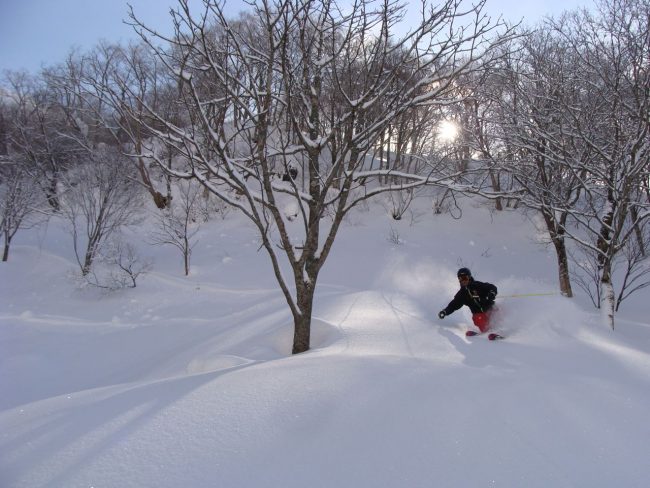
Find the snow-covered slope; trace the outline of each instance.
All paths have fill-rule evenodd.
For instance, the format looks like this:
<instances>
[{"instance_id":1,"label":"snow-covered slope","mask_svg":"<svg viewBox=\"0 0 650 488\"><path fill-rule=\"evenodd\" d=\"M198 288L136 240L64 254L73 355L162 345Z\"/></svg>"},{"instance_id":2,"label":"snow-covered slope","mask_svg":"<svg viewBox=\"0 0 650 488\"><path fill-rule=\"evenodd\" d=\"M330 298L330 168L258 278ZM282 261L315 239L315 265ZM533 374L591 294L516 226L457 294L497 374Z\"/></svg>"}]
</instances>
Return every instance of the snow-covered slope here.
<instances>
[{"instance_id":1,"label":"snow-covered slope","mask_svg":"<svg viewBox=\"0 0 650 488\"><path fill-rule=\"evenodd\" d=\"M492 343L482 337L464 338L472 318L462 310L440 321L436 316L456 291L455 270L468 265L478 279L495 283L502 295L556 292L555 257L540 244L532 225L515 212L494 213L466 202L462 219L431 215L422 199L415 220L394 222L379 205L355 213L344 226L319 282L311 352L290 357L292 331L290 315L252 230L234 215L205 224L194 252L191 277L183 277L180 260L172 249L146 247L143 227L132 236L156 262L153 272L141 279L137 288L107 295L75 288L67 273L73 266L65 232L53 221L47 231L19 234L9 261L0 267L0 486L5 487L458 487L491 486L514 487L646 487L648 482L647 454L650 447L650 325L642 322L644 297L638 297L621 311L616 332L607 330L583 297L572 300L553 295L499 299L500 330L508 340Z\"/></svg>"}]
</instances>

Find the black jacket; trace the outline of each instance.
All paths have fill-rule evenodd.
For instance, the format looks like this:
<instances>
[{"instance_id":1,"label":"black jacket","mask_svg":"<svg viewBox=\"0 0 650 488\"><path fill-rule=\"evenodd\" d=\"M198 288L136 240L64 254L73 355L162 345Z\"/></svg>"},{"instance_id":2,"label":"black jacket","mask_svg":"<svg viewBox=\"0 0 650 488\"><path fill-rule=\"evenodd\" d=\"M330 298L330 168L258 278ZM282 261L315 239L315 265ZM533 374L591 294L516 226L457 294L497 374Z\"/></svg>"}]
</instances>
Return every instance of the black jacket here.
<instances>
[{"instance_id":1,"label":"black jacket","mask_svg":"<svg viewBox=\"0 0 650 488\"><path fill-rule=\"evenodd\" d=\"M445 314L448 315L459 309L464 305L468 306L473 314L488 311L494 304L497 292L497 287L493 284L476 281L471 277L469 284L458 291L453 299L444 310Z\"/></svg>"}]
</instances>

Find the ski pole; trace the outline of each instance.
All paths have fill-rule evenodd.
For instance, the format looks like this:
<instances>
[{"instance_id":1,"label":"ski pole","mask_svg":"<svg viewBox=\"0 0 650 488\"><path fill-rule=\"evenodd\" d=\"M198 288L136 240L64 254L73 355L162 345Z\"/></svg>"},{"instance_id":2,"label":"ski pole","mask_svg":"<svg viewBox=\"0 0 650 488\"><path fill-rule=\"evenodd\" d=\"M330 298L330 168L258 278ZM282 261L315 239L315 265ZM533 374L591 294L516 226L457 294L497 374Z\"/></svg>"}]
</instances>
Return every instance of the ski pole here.
<instances>
[{"instance_id":1,"label":"ski pole","mask_svg":"<svg viewBox=\"0 0 650 488\"><path fill-rule=\"evenodd\" d=\"M558 295L558 293L556 292L553 292L549 293L534 293L522 294L500 295L495 298L515 298L523 297L544 296L549 296Z\"/></svg>"}]
</instances>

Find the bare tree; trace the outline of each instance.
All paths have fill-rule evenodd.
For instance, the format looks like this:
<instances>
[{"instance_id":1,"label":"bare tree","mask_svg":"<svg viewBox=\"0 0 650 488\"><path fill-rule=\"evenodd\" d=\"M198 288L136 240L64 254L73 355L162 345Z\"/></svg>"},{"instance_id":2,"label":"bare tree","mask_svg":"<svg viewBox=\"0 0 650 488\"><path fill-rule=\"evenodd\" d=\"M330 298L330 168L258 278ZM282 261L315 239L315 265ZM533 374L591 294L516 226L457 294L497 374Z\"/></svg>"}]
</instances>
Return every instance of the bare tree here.
<instances>
[{"instance_id":1,"label":"bare tree","mask_svg":"<svg viewBox=\"0 0 650 488\"><path fill-rule=\"evenodd\" d=\"M599 11L594 15L584 10L546 21L540 28L521 38L500 70L505 91L497 93L501 145L513 151L514 158L505 158L506 168L522 191L521 202L540 212L543 217L557 256L561 291L571 297L566 241L570 240L584 249L576 255L575 264L582 273L579 283L595 300L597 306L604 309L610 326L614 328L614 311L620 304L613 285L614 268L631 239L636 239L639 252L645 252L643 228L649 217L648 202L642 191L648 180L648 160L650 156L650 73L647 62L650 46L650 7L645 0L607 0L599 3ZM624 273L623 289L633 290L627 286L629 273ZM628 262L628 272L633 269L636 258ZM588 285L594 279L596 294Z\"/></svg>"},{"instance_id":2,"label":"bare tree","mask_svg":"<svg viewBox=\"0 0 650 488\"><path fill-rule=\"evenodd\" d=\"M101 143L117 147L135 163L141 185L147 190L158 208L166 208L172 195L165 195L160 191L150 166L144 146L150 135L144 125L124 115L125 110L142 114L142 100L168 115L175 105L174 95L167 84L160 79L161 71L155 59L143 43L124 46L102 42L89 53L82 56L70 55L65 66L49 72L52 83L59 91L77 99L83 108L76 108L75 113L85 117L89 129L84 144L91 148ZM171 164L173 154L169 152L168 164Z\"/></svg>"},{"instance_id":3,"label":"bare tree","mask_svg":"<svg viewBox=\"0 0 650 488\"><path fill-rule=\"evenodd\" d=\"M650 140L650 67L647 62L650 55L650 4L644 0L604 0L598 4L598 13L594 16L584 11L573 14L568 23L557 27L568 42L577 60L576 70L583 81L582 85L584 103L580 106L568 107L567 114L573 118L573 128L591 155L585 163L586 177L584 181L585 198L570 213L586 237L574 237L580 244L593 250L596 257L600 292L599 304L610 327L614 329L614 314L617 302L613 278L614 266L618 256L626 247L631 239L639 239L639 232L650 219L650 205L642 190L649 178ZM590 113L590 120L584 120L584 112Z\"/></svg>"},{"instance_id":4,"label":"bare tree","mask_svg":"<svg viewBox=\"0 0 650 488\"><path fill-rule=\"evenodd\" d=\"M179 125L139 98L147 116L133 109L129 114L163 143L186 157L187 170L171 170L175 176L196 179L215 195L239 210L255 224L273 267L278 282L294 317L293 354L309 350L312 312L318 276L329 255L344 216L359 203L375 195L448 180L450 175L433 174L430 167L421 166L418 173L376 168L371 153L392 121L419 107L454 103L459 75L472 70L502 42L488 18L482 15L483 2L464 8L460 1L448 0L434 7L423 3L421 21L400 39L393 32L403 9L389 0L379 3L362 0L343 10L334 1L286 0L253 3L253 15L234 23L225 18L221 2L204 0L202 12L192 13L186 0L180 0L173 14L175 37L165 39L133 18L133 23L181 85L187 123ZM297 167L297 178L284 181L277 177ZM292 278L284 276L284 264L288 265ZM166 169L163 159L157 158L158 165ZM167 42L167 49L156 47L163 41ZM378 177L391 177L383 183Z\"/></svg>"},{"instance_id":5,"label":"bare tree","mask_svg":"<svg viewBox=\"0 0 650 488\"><path fill-rule=\"evenodd\" d=\"M171 194L164 195L156 188L148 167L149 159L145 156L144 147L150 134L145 125L136 121L146 116L146 110L143 105L144 103L174 121L175 112L169 108L174 106L174 93L170 91L169 86L161 79L161 66L156 57L151 55L145 44L135 44L122 50L122 58L120 64L124 67L123 71L112 69L114 81L121 91L120 103L115 105L119 114L118 120L122 133L129 138L133 146L132 158L136 161L141 181L152 197L158 209L164 209L170 204ZM123 114L126 110L140 114L138 118L127 117ZM170 167L174 152L168 149L167 163ZM128 93L136 94L133 97L122 96ZM114 102L116 97L111 97ZM123 105L127 104L128 110Z\"/></svg>"},{"instance_id":6,"label":"bare tree","mask_svg":"<svg viewBox=\"0 0 650 488\"><path fill-rule=\"evenodd\" d=\"M18 163L0 161L0 233L3 237L4 245L2 257L3 262L8 261L10 247L12 239L20 229L28 228L38 223L39 219L32 218L41 210L44 203L39 187L30 174Z\"/></svg>"},{"instance_id":7,"label":"bare tree","mask_svg":"<svg viewBox=\"0 0 650 488\"><path fill-rule=\"evenodd\" d=\"M10 111L8 133L9 152L24 163L46 196L48 203L56 212L60 208L59 186L61 179L70 166L75 164L82 150L70 135L74 129L69 126L65 113L61 111L59 101L54 98L52 92L43 78L22 73L8 72L6 78L8 103Z\"/></svg>"},{"instance_id":8,"label":"bare tree","mask_svg":"<svg viewBox=\"0 0 650 488\"><path fill-rule=\"evenodd\" d=\"M617 253L612 264L612 275L620 276L620 283L617 290L615 311L618 311L624 300L634 293L650 286L650 265L647 258L648 249L639 247L641 243L646 245L650 236L650 229L646 225L643 229L643 241L632 239L627 240L621 252ZM577 269L572 274L575 281L587 294L595 307L600 308L603 294L599 253L595 242L590 246L580 245L570 254Z\"/></svg>"},{"instance_id":9,"label":"bare tree","mask_svg":"<svg viewBox=\"0 0 650 488\"><path fill-rule=\"evenodd\" d=\"M79 167L68 179L65 202L63 213L70 223L75 253L82 275L86 276L91 270L94 261L107 239L122 227L132 223L138 207L139 194L132 168L127 159L118 152L106 147L102 147L89 155L87 162Z\"/></svg>"},{"instance_id":10,"label":"bare tree","mask_svg":"<svg viewBox=\"0 0 650 488\"><path fill-rule=\"evenodd\" d=\"M586 174L585 162L589 155L589 149L582 139L574 134L575 118L565 115L571 107L584 107L580 89L581 83L575 70L577 58L565 41L543 27L521 37L495 75L499 80L497 90L490 93L497 106L492 116L499 128L491 142L501 146L499 157L501 165L516 181L516 190L522 190L519 199L524 205L539 212L543 219L557 258L560 290L564 296L572 297L572 291L566 242L567 222L571 212L582 193ZM580 120L587 121L592 114L583 109ZM484 146L483 151L487 155L488 151Z\"/></svg>"},{"instance_id":11,"label":"bare tree","mask_svg":"<svg viewBox=\"0 0 650 488\"><path fill-rule=\"evenodd\" d=\"M190 259L192 250L196 243L195 237L199 230L198 207L201 191L193 181L179 181L178 187L179 198L175 199L169 207L155 217L159 226L151 235L151 243L158 245L170 245L176 247L180 252L183 258L185 276L189 276L190 266Z\"/></svg>"},{"instance_id":12,"label":"bare tree","mask_svg":"<svg viewBox=\"0 0 650 488\"><path fill-rule=\"evenodd\" d=\"M97 254L90 270L87 274L81 276L81 285L94 287L109 291L115 291L127 288L136 288L137 280L152 269L152 261L148 259L143 259L138 253L133 245L125 241L123 235L113 233L101 246L102 252Z\"/></svg>"},{"instance_id":13,"label":"bare tree","mask_svg":"<svg viewBox=\"0 0 650 488\"><path fill-rule=\"evenodd\" d=\"M632 294L650 286L650 264L647 258L648 250L648 244L650 241L650 228L646 225L639 231L643 233L640 239L631 239L627 241L622 253L623 259L623 279L617 295L615 311L617 312L622 302Z\"/></svg>"}]
</instances>

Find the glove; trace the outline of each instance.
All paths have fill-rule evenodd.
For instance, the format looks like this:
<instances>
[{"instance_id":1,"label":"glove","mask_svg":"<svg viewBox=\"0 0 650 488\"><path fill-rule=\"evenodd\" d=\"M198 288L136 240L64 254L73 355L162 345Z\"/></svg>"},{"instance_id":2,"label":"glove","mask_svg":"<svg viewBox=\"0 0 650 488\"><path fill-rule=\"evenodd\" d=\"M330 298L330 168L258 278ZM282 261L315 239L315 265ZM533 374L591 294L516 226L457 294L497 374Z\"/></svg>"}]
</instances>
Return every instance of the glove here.
<instances>
[{"instance_id":1,"label":"glove","mask_svg":"<svg viewBox=\"0 0 650 488\"><path fill-rule=\"evenodd\" d=\"M496 292L492 291L491 290L488 294L488 300L490 301L494 301L496 297Z\"/></svg>"},{"instance_id":2,"label":"glove","mask_svg":"<svg viewBox=\"0 0 650 488\"><path fill-rule=\"evenodd\" d=\"M445 319L443 318L447 315L445 311L443 310L438 313L438 317L441 319Z\"/></svg>"}]
</instances>

